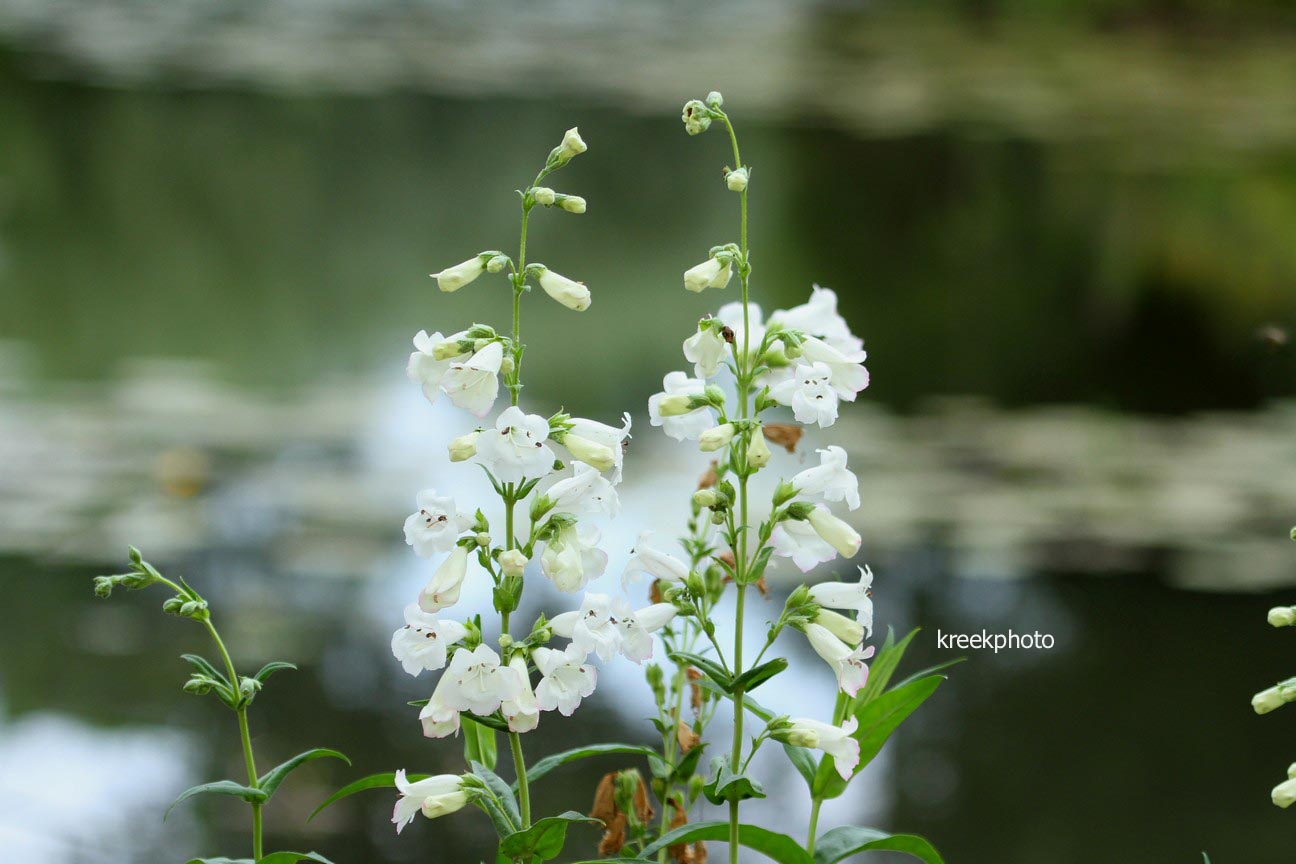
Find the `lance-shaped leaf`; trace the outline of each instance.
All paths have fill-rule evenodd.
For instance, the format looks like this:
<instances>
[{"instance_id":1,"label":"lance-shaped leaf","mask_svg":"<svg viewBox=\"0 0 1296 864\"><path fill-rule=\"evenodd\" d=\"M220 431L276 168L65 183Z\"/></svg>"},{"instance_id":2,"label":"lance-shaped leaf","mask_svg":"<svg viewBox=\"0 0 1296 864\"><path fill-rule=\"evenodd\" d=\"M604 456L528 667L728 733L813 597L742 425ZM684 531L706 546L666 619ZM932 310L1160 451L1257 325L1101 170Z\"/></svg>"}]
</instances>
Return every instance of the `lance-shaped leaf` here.
<instances>
[{"instance_id":1,"label":"lance-shaped leaf","mask_svg":"<svg viewBox=\"0 0 1296 864\"><path fill-rule=\"evenodd\" d=\"M527 772L528 782L532 784L560 766L578 760L608 754L624 754L643 755L651 765L658 765L665 771L669 770L656 750L646 746L618 743L590 745L569 750L543 758L530 767Z\"/></svg>"},{"instance_id":2,"label":"lance-shaped leaf","mask_svg":"<svg viewBox=\"0 0 1296 864\"><path fill-rule=\"evenodd\" d=\"M275 672L287 670L294 671L298 668L295 664L284 661L273 661L266 664L252 677L259 682L263 682ZM296 854L294 853L273 853L276 854Z\"/></svg>"},{"instance_id":3,"label":"lance-shaped leaf","mask_svg":"<svg viewBox=\"0 0 1296 864\"><path fill-rule=\"evenodd\" d=\"M779 864L813 864L814 859L791 837L754 825L744 823L739 825L739 844L760 853ZM725 821L712 821L689 824L663 835L640 852L644 860L655 859L657 852L672 845L697 841L727 841L729 837L729 823Z\"/></svg>"},{"instance_id":4,"label":"lance-shaped leaf","mask_svg":"<svg viewBox=\"0 0 1296 864\"><path fill-rule=\"evenodd\" d=\"M511 859L529 856L536 856L543 860L548 860L560 854L565 843L567 830L572 823L602 824L601 820L595 819L574 811L569 811L557 816L543 818L537 821L528 829L511 834L502 840L499 847L500 854Z\"/></svg>"},{"instance_id":5,"label":"lance-shaped leaf","mask_svg":"<svg viewBox=\"0 0 1296 864\"><path fill-rule=\"evenodd\" d=\"M865 704L884 692L910 644L919 631L917 628L909 632L898 644L895 640L894 631L888 627L887 636L873 661L869 665L869 675L864 687L857 695L855 701L857 705Z\"/></svg>"},{"instance_id":6,"label":"lance-shaped leaf","mask_svg":"<svg viewBox=\"0 0 1296 864\"><path fill-rule=\"evenodd\" d=\"M893 835L874 829L849 826L843 826L826 831L817 841L813 860L815 864L834 864L858 853L870 851L889 851L906 853L928 864L943 864L942 858L926 839L916 835L897 834Z\"/></svg>"},{"instance_id":7,"label":"lance-shaped leaf","mask_svg":"<svg viewBox=\"0 0 1296 864\"><path fill-rule=\"evenodd\" d=\"M217 857L213 858L197 858L191 859L185 864L258 864L252 859L243 858L237 859L233 859L226 857Z\"/></svg>"},{"instance_id":8,"label":"lance-shaped leaf","mask_svg":"<svg viewBox=\"0 0 1296 864\"><path fill-rule=\"evenodd\" d=\"M311 820L320 812L340 800L362 791L381 788L395 792L395 772L387 772L368 776L355 781L343 787L332 794L311 813L307 821ZM407 779L412 783L425 779L432 775L422 774L408 774Z\"/></svg>"},{"instance_id":9,"label":"lance-shaped leaf","mask_svg":"<svg viewBox=\"0 0 1296 864\"><path fill-rule=\"evenodd\" d=\"M494 729L478 722L474 719L468 719L468 715L461 715L461 730L463 735L465 759L469 763L478 762L490 769L494 770L497 760L497 743Z\"/></svg>"},{"instance_id":10,"label":"lance-shaped leaf","mask_svg":"<svg viewBox=\"0 0 1296 864\"><path fill-rule=\"evenodd\" d=\"M266 772L258 781L258 785L267 798L273 795L286 776L302 764L322 758L334 758L345 762L348 766L351 764L349 758L337 751L325 748L315 748L297 755Z\"/></svg>"},{"instance_id":11,"label":"lance-shaped leaf","mask_svg":"<svg viewBox=\"0 0 1296 864\"><path fill-rule=\"evenodd\" d=\"M714 661L697 654L682 652L676 652L669 655L671 659L678 663L684 663L694 666L702 672L724 692L728 694L733 692L732 679L729 673L721 666Z\"/></svg>"},{"instance_id":12,"label":"lance-shaped leaf","mask_svg":"<svg viewBox=\"0 0 1296 864\"><path fill-rule=\"evenodd\" d=\"M164 816L164 821L178 804L192 797L210 794L237 797L251 803L264 801L268 796L266 792L260 789L254 789L229 780L222 780L191 787L183 792L166 810Z\"/></svg>"},{"instance_id":13,"label":"lance-shaped leaf","mask_svg":"<svg viewBox=\"0 0 1296 864\"><path fill-rule=\"evenodd\" d=\"M487 812L501 837L509 836L517 831L522 822L516 799L510 785L492 771L479 763L471 763L472 773L482 781L490 792L489 796L480 798L477 803Z\"/></svg>"},{"instance_id":14,"label":"lance-shaped leaf","mask_svg":"<svg viewBox=\"0 0 1296 864\"><path fill-rule=\"evenodd\" d=\"M731 770L726 757L718 756L712 759L711 768L714 776L704 787L704 793L709 801L715 805L730 801L738 801L754 798L762 798L766 797L762 787L757 781L742 773L736 773Z\"/></svg>"},{"instance_id":15,"label":"lance-shaped leaf","mask_svg":"<svg viewBox=\"0 0 1296 864\"><path fill-rule=\"evenodd\" d=\"M768 680L787 669L788 665L786 658L779 657L761 665L748 670L733 680L732 691L737 692L740 688L745 692L749 692L755 689Z\"/></svg>"},{"instance_id":16,"label":"lance-shaped leaf","mask_svg":"<svg viewBox=\"0 0 1296 864\"><path fill-rule=\"evenodd\" d=\"M818 767L817 760L813 751L806 748L783 743L783 749L789 760L797 771L805 780L808 786L812 790Z\"/></svg>"},{"instance_id":17,"label":"lance-shaped leaf","mask_svg":"<svg viewBox=\"0 0 1296 864\"><path fill-rule=\"evenodd\" d=\"M305 853L281 851L269 854L257 860L255 864L296 864L301 861L319 862L319 864L334 864L331 861L318 853L312 852Z\"/></svg>"}]
</instances>

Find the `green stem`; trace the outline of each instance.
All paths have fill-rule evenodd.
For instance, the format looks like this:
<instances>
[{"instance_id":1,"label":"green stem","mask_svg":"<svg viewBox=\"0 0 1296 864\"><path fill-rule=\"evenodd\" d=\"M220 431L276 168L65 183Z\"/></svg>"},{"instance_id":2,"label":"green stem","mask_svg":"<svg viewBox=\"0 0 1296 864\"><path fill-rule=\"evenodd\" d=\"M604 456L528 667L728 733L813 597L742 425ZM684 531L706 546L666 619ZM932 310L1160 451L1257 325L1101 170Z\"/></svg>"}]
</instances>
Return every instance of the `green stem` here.
<instances>
[{"instance_id":1,"label":"green stem","mask_svg":"<svg viewBox=\"0 0 1296 864\"><path fill-rule=\"evenodd\" d=\"M817 826L821 807L823 800L815 797L812 801L812 806L806 848L808 854L813 856L817 833Z\"/></svg>"},{"instance_id":2,"label":"green stem","mask_svg":"<svg viewBox=\"0 0 1296 864\"><path fill-rule=\"evenodd\" d=\"M527 830L531 825L531 815L529 789L525 759L523 754L520 735L515 732L509 732L510 745L517 777L519 806L522 823L521 830Z\"/></svg>"},{"instance_id":3,"label":"green stem","mask_svg":"<svg viewBox=\"0 0 1296 864\"><path fill-rule=\"evenodd\" d=\"M249 787L254 789L259 788L256 768L247 715L247 706L242 706L236 710ZM230 654L217 630L208 616L203 622L214 642L224 662L232 686L237 694L239 691L240 681ZM254 861L263 857L263 847L262 806L260 802L250 802L253 825L253 851Z\"/></svg>"}]
</instances>

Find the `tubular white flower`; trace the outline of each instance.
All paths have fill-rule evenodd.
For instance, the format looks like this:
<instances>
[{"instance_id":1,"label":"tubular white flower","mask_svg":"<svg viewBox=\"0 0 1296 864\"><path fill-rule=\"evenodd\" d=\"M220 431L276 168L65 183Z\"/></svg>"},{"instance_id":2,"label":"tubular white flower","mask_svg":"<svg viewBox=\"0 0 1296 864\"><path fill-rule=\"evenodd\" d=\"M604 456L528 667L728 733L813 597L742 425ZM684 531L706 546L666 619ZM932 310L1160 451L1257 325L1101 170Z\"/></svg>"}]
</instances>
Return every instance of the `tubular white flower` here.
<instances>
[{"instance_id":1,"label":"tubular white flower","mask_svg":"<svg viewBox=\"0 0 1296 864\"><path fill-rule=\"evenodd\" d=\"M774 554L790 559L803 572L808 572L819 564L834 559L837 554L835 549L821 538L806 521L788 519L780 522L775 526L771 538Z\"/></svg>"},{"instance_id":2,"label":"tubular white flower","mask_svg":"<svg viewBox=\"0 0 1296 864\"><path fill-rule=\"evenodd\" d=\"M839 688L850 696L854 697L867 681L868 671L866 660L873 656L874 650L872 646L855 648L843 642L820 624L810 623L804 626L804 632L812 647L820 657L832 667L837 678Z\"/></svg>"},{"instance_id":3,"label":"tubular white flower","mask_svg":"<svg viewBox=\"0 0 1296 864\"><path fill-rule=\"evenodd\" d=\"M459 711L447 704L446 696L455 686L454 680L447 674L443 674L434 690L428 703L421 710L419 716L425 738L441 738L457 734L460 728L461 719Z\"/></svg>"},{"instance_id":4,"label":"tubular white flower","mask_svg":"<svg viewBox=\"0 0 1296 864\"><path fill-rule=\"evenodd\" d=\"M578 461L573 467L573 476L554 482L543 495L553 502L555 511L577 514L606 514L614 518L618 513L620 504L618 495L611 481L604 477L596 467Z\"/></svg>"},{"instance_id":5,"label":"tubular white flower","mask_svg":"<svg viewBox=\"0 0 1296 864\"><path fill-rule=\"evenodd\" d=\"M873 603L869 593L873 579L871 569L867 565L859 567L860 577L859 582L825 582L814 585L809 588L810 599L821 606L837 609L847 609L856 611L856 619L865 629L867 633L871 635L873 620Z\"/></svg>"},{"instance_id":6,"label":"tubular white flower","mask_svg":"<svg viewBox=\"0 0 1296 864\"><path fill-rule=\"evenodd\" d=\"M595 468L600 471L605 471L614 467L616 462L614 451L610 448L573 433L569 432L563 436L561 443L569 452L573 458Z\"/></svg>"},{"instance_id":7,"label":"tubular white flower","mask_svg":"<svg viewBox=\"0 0 1296 864\"><path fill-rule=\"evenodd\" d=\"M466 627L457 621L440 619L434 614L425 612L416 604L409 604L404 611L405 626L395 631L391 641L392 653L409 675L416 676L425 670L435 671L445 666L449 647L463 638L467 632Z\"/></svg>"},{"instance_id":8,"label":"tubular white flower","mask_svg":"<svg viewBox=\"0 0 1296 864\"><path fill-rule=\"evenodd\" d=\"M848 401L854 401L857 393L869 386L869 374L863 363L867 354L862 350L846 354L814 337L807 337L801 346L804 359L813 363L821 363L828 367L831 378L830 383L839 398Z\"/></svg>"},{"instance_id":9,"label":"tubular white flower","mask_svg":"<svg viewBox=\"0 0 1296 864\"><path fill-rule=\"evenodd\" d=\"M459 599L462 585L466 574L468 558L468 549L463 546L456 546L446 560L439 565L432 578L420 593L417 605L425 612L434 613L457 603Z\"/></svg>"},{"instance_id":10,"label":"tubular white flower","mask_svg":"<svg viewBox=\"0 0 1296 864\"><path fill-rule=\"evenodd\" d=\"M817 743L812 746L832 756L834 760L834 766L843 780L850 780L860 759L860 745L858 740L852 737L858 726L858 720L853 715L840 727L807 718L791 718L791 735L800 736L813 736Z\"/></svg>"},{"instance_id":11,"label":"tubular white flower","mask_svg":"<svg viewBox=\"0 0 1296 864\"><path fill-rule=\"evenodd\" d=\"M476 442L481 433L477 430L454 438L449 444L448 449L449 457L451 462L461 462L472 458L476 453Z\"/></svg>"},{"instance_id":12,"label":"tubular white flower","mask_svg":"<svg viewBox=\"0 0 1296 864\"><path fill-rule=\"evenodd\" d=\"M683 352L686 359L694 364L695 374L700 379L710 378L716 374L728 350L728 346L723 337L714 327L705 327L700 329L683 343Z\"/></svg>"},{"instance_id":13,"label":"tubular white flower","mask_svg":"<svg viewBox=\"0 0 1296 864\"><path fill-rule=\"evenodd\" d=\"M597 682L597 672L594 667L585 663L585 655L573 644L561 651L540 647L534 650L532 656L543 677L537 686L535 693L538 706L543 710L557 710L564 716L571 716L584 698L590 696L594 692Z\"/></svg>"},{"instance_id":14,"label":"tubular white flower","mask_svg":"<svg viewBox=\"0 0 1296 864\"><path fill-rule=\"evenodd\" d=\"M704 395L706 384L702 379L688 378L684 372L676 371L667 374L663 380L664 391L649 398L650 423L654 426L660 426L667 435L678 441L697 438L700 434L715 425L713 408L703 406L693 409L687 409L687 400L692 397ZM674 406L667 402L667 410L663 410L662 405L665 400L679 401L681 397L685 400L682 404L683 410L673 414Z\"/></svg>"},{"instance_id":15,"label":"tubular white flower","mask_svg":"<svg viewBox=\"0 0 1296 864\"><path fill-rule=\"evenodd\" d=\"M419 510L408 517L403 525L406 543L412 547L417 555L424 558L431 557L434 553L448 551L453 547L457 538L467 527L466 521L457 511L454 499L449 496L438 496L435 489L428 489L417 493L416 502Z\"/></svg>"},{"instance_id":16,"label":"tubular white flower","mask_svg":"<svg viewBox=\"0 0 1296 864\"><path fill-rule=\"evenodd\" d=\"M571 433L610 449L614 457L614 467L611 478L612 483L619 483L621 479L624 454L631 429L631 418L629 413L623 413L623 427L617 427L584 418L574 417L568 421Z\"/></svg>"},{"instance_id":17,"label":"tubular white flower","mask_svg":"<svg viewBox=\"0 0 1296 864\"><path fill-rule=\"evenodd\" d=\"M591 304L591 296L589 290L584 284L570 279L547 268L539 270L538 280L542 289L552 298L566 307L575 311L585 311Z\"/></svg>"},{"instance_id":18,"label":"tubular white flower","mask_svg":"<svg viewBox=\"0 0 1296 864\"><path fill-rule=\"evenodd\" d=\"M605 662L611 660L621 647L621 635L614 609L614 602L609 595L590 592L583 597L580 610L559 614L549 624L555 634L571 640L574 647L582 652L582 659L592 652Z\"/></svg>"},{"instance_id":19,"label":"tubular white flower","mask_svg":"<svg viewBox=\"0 0 1296 864\"><path fill-rule=\"evenodd\" d=\"M657 550L652 547L650 540L653 532L645 530L639 535L631 558L627 564L622 577L623 586L627 588L631 584L639 581L640 574L647 574L651 577L669 583L683 582L689 576L689 568L685 563L671 555Z\"/></svg>"},{"instance_id":20,"label":"tubular white flower","mask_svg":"<svg viewBox=\"0 0 1296 864\"><path fill-rule=\"evenodd\" d=\"M437 273L429 274L437 281L440 291L448 293L456 291L477 279L485 271L485 263L479 255Z\"/></svg>"},{"instance_id":21,"label":"tubular white flower","mask_svg":"<svg viewBox=\"0 0 1296 864\"><path fill-rule=\"evenodd\" d=\"M749 169L745 167L741 167L730 172L725 176L726 187L731 191L737 192L741 192L747 189L749 182Z\"/></svg>"},{"instance_id":22,"label":"tubular white flower","mask_svg":"<svg viewBox=\"0 0 1296 864\"><path fill-rule=\"evenodd\" d=\"M856 510L860 505L858 477L847 468L847 455L844 449L835 445L816 451L820 454L821 464L797 473L790 481L798 494L809 497L818 497L823 500L833 502L845 501L850 510Z\"/></svg>"},{"instance_id":23,"label":"tubular white flower","mask_svg":"<svg viewBox=\"0 0 1296 864\"><path fill-rule=\"evenodd\" d=\"M616 625L620 633L620 652L628 659L638 664L652 657L654 648L652 634L668 624L677 616L678 610L673 604L665 603L653 604L635 611L623 600L618 600L615 607Z\"/></svg>"},{"instance_id":24,"label":"tubular white flower","mask_svg":"<svg viewBox=\"0 0 1296 864\"><path fill-rule=\"evenodd\" d=\"M719 450L728 445L735 433L734 423L725 423L713 427L701 433L698 438L699 449L704 452L710 452Z\"/></svg>"},{"instance_id":25,"label":"tubular white flower","mask_svg":"<svg viewBox=\"0 0 1296 864\"><path fill-rule=\"evenodd\" d=\"M835 636L849 645L859 645L865 637L865 629L863 625L855 620L827 608L820 608L816 614L814 622L828 630Z\"/></svg>"},{"instance_id":26,"label":"tubular white flower","mask_svg":"<svg viewBox=\"0 0 1296 864\"><path fill-rule=\"evenodd\" d=\"M530 675L526 659L520 654L515 654L509 661L506 672L513 675L517 680L518 693L515 697L502 701L501 711L506 719L511 732L522 733L533 731L539 724L540 711L530 680Z\"/></svg>"},{"instance_id":27,"label":"tubular white flower","mask_svg":"<svg viewBox=\"0 0 1296 864\"><path fill-rule=\"evenodd\" d=\"M574 127L566 131L561 144L559 158L564 162L579 154L586 152L587 146L579 134L578 127Z\"/></svg>"},{"instance_id":28,"label":"tubular white flower","mask_svg":"<svg viewBox=\"0 0 1296 864\"><path fill-rule=\"evenodd\" d=\"M504 701L519 698L520 686L516 677L508 667L501 667L499 655L486 645L480 645L472 651L462 648L456 650L444 677L451 679L452 685L444 695L445 706L461 711L469 711L480 716L486 716L499 709Z\"/></svg>"},{"instance_id":29,"label":"tubular white flower","mask_svg":"<svg viewBox=\"0 0 1296 864\"><path fill-rule=\"evenodd\" d=\"M809 364L798 363L792 376L776 383L770 390L770 397L781 404L791 406L796 419L804 424L816 423L822 427L830 426L836 421L838 410L838 395L831 383L832 373L829 367L820 361Z\"/></svg>"},{"instance_id":30,"label":"tubular white flower","mask_svg":"<svg viewBox=\"0 0 1296 864\"><path fill-rule=\"evenodd\" d=\"M549 433L548 421L538 415L523 413L517 406L511 406L499 414L494 429L482 432L476 443L476 459L487 468L499 482L516 483L526 478L542 478L553 472L554 453L545 443Z\"/></svg>"},{"instance_id":31,"label":"tubular white flower","mask_svg":"<svg viewBox=\"0 0 1296 864\"><path fill-rule=\"evenodd\" d=\"M546 543L540 559L542 571L554 584L557 589L566 593L572 593L582 588L605 571L608 558L606 553L596 547L601 533L593 526L582 524L561 529L557 537Z\"/></svg>"},{"instance_id":32,"label":"tubular white flower","mask_svg":"<svg viewBox=\"0 0 1296 864\"><path fill-rule=\"evenodd\" d=\"M1285 809L1296 803L1296 779L1289 779L1274 787L1271 794L1272 802L1279 807Z\"/></svg>"},{"instance_id":33,"label":"tubular white flower","mask_svg":"<svg viewBox=\"0 0 1296 864\"><path fill-rule=\"evenodd\" d=\"M491 341L465 361L452 363L441 381L441 388L456 406L468 411L477 417L485 416L494 404L499 389L498 376L503 360L503 348L499 341Z\"/></svg>"},{"instance_id":34,"label":"tubular white flower","mask_svg":"<svg viewBox=\"0 0 1296 864\"><path fill-rule=\"evenodd\" d=\"M862 539L854 529L842 520L834 515L823 505L816 505L806 520L820 537L844 557L851 558L858 552Z\"/></svg>"},{"instance_id":35,"label":"tubular white flower","mask_svg":"<svg viewBox=\"0 0 1296 864\"><path fill-rule=\"evenodd\" d=\"M732 275L732 259L726 255L723 260L716 258L710 258L686 271L684 275L684 285L687 290L698 293L710 288L722 289L726 287Z\"/></svg>"},{"instance_id":36,"label":"tubular white flower","mask_svg":"<svg viewBox=\"0 0 1296 864\"><path fill-rule=\"evenodd\" d=\"M779 324L786 328L799 330L808 335L816 337L840 351L849 352L859 351L863 346L863 342L852 334L846 321L837 311L837 295L833 290L814 285L808 302L786 310L778 310L771 315L770 324Z\"/></svg>"},{"instance_id":37,"label":"tubular white flower","mask_svg":"<svg viewBox=\"0 0 1296 864\"><path fill-rule=\"evenodd\" d=\"M395 785L400 794L394 808L392 820L398 834L421 812L429 819L456 812L468 803L469 797L464 787L461 775L437 775L414 782L408 781L406 771L402 769L395 772Z\"/></svg>"},{"instance_id":38,"label":"tubular white flower","mask_svg":"<svg viewBox=\"0 0 1296 864\"><path fill-rule=\"evenodd\" d=\"M406 369L407 377L415 383L420 385L425 396L430 403L435 403L441 392L441 383L452 361L451 359L438 359L436 355L436 346L445 340L439 331L430 335L424 330L420 330L412 340L416 350L410 354Z\"/></svg>"}]
</instances>

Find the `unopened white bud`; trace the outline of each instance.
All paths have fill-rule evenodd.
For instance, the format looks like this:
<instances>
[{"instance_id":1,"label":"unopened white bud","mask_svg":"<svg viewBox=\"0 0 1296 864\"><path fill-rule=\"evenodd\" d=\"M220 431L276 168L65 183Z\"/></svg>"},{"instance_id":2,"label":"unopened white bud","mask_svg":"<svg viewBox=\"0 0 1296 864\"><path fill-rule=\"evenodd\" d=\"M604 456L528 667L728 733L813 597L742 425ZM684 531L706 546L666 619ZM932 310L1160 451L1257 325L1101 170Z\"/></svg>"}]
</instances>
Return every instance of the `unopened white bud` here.
<instances>
[{"instance_id":1,"label":"unopened white bud","mask_svg":"<svg viewBox=\"0 0 1296 864\"><path fill-rule=\"evenodd\" d=\"M852 527L834 515L825 507L821 505L814 508L806 519L818 535L844 557L849 558L856 554L863 540Z\"/></svg>"},{"instance_id":2,"label":"unopened white bud","mask_svg":"<svg viewBox=\"0 0 1296 864\"><path fill-rule=\"evenodd\" d=\"M450 461L455 462L465 461L476 455L476 442L480 432L474 431L457 437L450 442L448 446Z\"/></svg>"},{"instance_id":3,"label":"unopened white bud","mask_svg":"<svg viewBox=\"0 0 1296 864\"><path fill-rule=\"evenodd\" d=\"M1292 626L1296 621L1296 609L1290 607L1276 607L1269 610L1267 619L1269 624L1275 627L1281 627Z\"/></svg>"},{"instance_id":4,"label":"unopened white bud","mask_svg":"<svg viewBox=\"0 0 1296 864\"><path fill-rule=\"evenodd\" d=\"M465 351L458 340L448 340L438 343L433 349L433 356L435 360L442 361L462 356L471 352Z\"/></svg>"},{"instance_id":5,"label":"unopened white bud","mask_svg":"<svg viewBox=\"0 0 1296 864\"><path fill-rule=\"evenodd\" d=\"M735 192L741 192L747 189L749 181L749 171L747 167L742 167L728 173L725 178L725 182L728 189Z\"/></svg>"},{"instance_id":6,"label":"unopened white bud","mask_svg":"<svg viewBox=\"0 0 1296 864\"><path fill-rule=\"evenodd\" d=\"M554 205L556 194L553 189L546 187L536 187L532 189L532 195L535 201L539 204L547 206Z\"/></svg>"},{"instance_id":7,"label":"unopened white bud","mask_svg":"<svg viewBox=\"0 0 1296 864\"><path fill-rule=\"evenodd\" d=\"M1277 709L1287 702L1296 700L1296 687L1290 686L1285 682L1257 693L1253 698L1251 704L1256 713L1262 715Z\"/></svg>"},{"instance_id":8,"label":"unopened white bud","mask_svg":"<svg viewBox=\"0 0 1296 864\"><path fill-rule=\"evenodd\" d=\"M578 435L568 433L563 438L561 442L574 458L591 466L601 471L607 470L615 466L615 455L613 450L605 445L590 440Z\"/></svg>"},{"instance_id":9,"label":"unopened white bud","mask_svg":"<svg viewBox=\"0 0 1296 864\"><path fill-rule=\"evenodd\" d=\"M828 609L820 608L813 622L824 627L843 642L853 646L858 645L862 642L865 636L865 630L862 624L837 612Z\"/></svg>"},{"instance_id":10,"label":"unopened white bud","mask_svg":"<svg viewBox=\"0 0 1296 864\"><path fill-rule=\"evenodd\" d=\"M749 466L756 469L763 468L769 461L772 456L764 435L760 429L755 429L752 434L747 450L746 458Z\"/></svg>"},{"instance_id":11,"label":"unopened white bud","mask_svg":"<svg viewBox=\"0 0 1296 864\"><path fill-rule=\"evenodd\" d=\"M1279 807L1285 809L1296 803L1296 779L1289 779L1274 787L1271 794L1272 802Z\"/></svg>"},{"instance_id":12,"label":"unopened white bud","mask_svg":"<svg viewBox=\"0 0 1296 864\"><path fill-rule=\"evenodd\" d=\"M577 127L573 127L566 132L560 146L560 151L559 158L564 162L579 154L583 153L588 149L586 144L581 137Z\"/></svg>"},{"instance_id":13,"label":"unopened white bud","mask_svg":"<svg viewBox=\"0 0 1296 864\"><path fill-rule=\"evenodd\" d=\"M711 123L710 112L705 105L698 100L691 100L683 107L682 118L688 135L696 135L706 131Z\"/></svg>"},{"instance_id":14,"label":"unopened white bud","mask_svg":"<svg viewBox=\"0 0 1296 864\"><path fill-rule=\"evenodd\" d=\"M583 311L589 308L591 301L591 296L587 286L545 268L540 271L538 278L541 288L552 298L566 307L575 311Z\"/></svg>"},{"instance_id":15,"label":"unopened white bud","mask_svg":"<svg viewBox=\"0 0 1296 864\"><path fill-rule=\"evenodd\" d=\"M818 747L820 739L818 733L812 730L793 727L786 734L786 743L790 745L795 746L812 749Z\"/></svg>"},{"instance_id":16,"label":"unopened white bud","mask_svg":"<svg viewBox=\"0 0 1296 864\"><path fill-rule=\"evenodd\" d=\"M658 403L658 413L663 417L680 416L686 414L691 410L691 397L683 394L669 394L663 396Z\"/></svg>"},{"instance_id":17,"label":"unopened white bud","mask_svg":"<svg viewBox=\"0 0 1296 864\"><path fill-rule=\"evenodd\" d=\"M520 550L512 549L501 553L498 560L502 571L506 576L519 577L523 575L528 559Z\"/></svg>"},{"instance_id":18,"label":"unopened white bud","mask_svg":"<svg viewBox=\"0 0 1296 864\"><path fill-rule=\"evenodd\" d=\"M732 275L731 259L727 257L725 259L711 258L687 270L684 275L684 283L687 290L697 293L701 292L708 288L722 289L726 287Z\"/></svg>"},{"instance_id":19,"label":"unopened white bud","mask_svg":"<svg viewBox=\"0 0 1296 864\"><path fill-rule=\"evenodd\" d=\"M587 202L582 196L567 195L562 197L559 203L560 208L567 212L575 214L582 214L586 212Z\"/></svg>"},{"instance_id":20,"label":"unopened white bud","mask_svg":"<svg viewBox=\"0 0 1296 864\"><path fill-rule=\"evenodd\" d=\"M484 263L478 255L459 264L430 275L435 278L441 291L448 293L456 291L478 278L484 270Z\"/></svg>"},{"instance_id":21,"label":"unopened white bud","mask_svg":"<svg viewBox=\"0 0 1296 864\"><path fill-rule=\"evenodd\" d=\"M505 256L501 255L497 255L490 258L486 264L486 271L493 274L501 272L507 266L509 259Z\"/></svg>"},{"instance_id":22,"label":"unopened white bud","mask_svg":"<svg viewBox=\"0 0 1296 864\"><path fill-rule=\"evenodd\" d=\"M698 438L700 451L710 452L718 450L729 444L735 433L735 426L731 423L724 423L711 428L701 433Z\"/></svg>"},{"instance_id":23,"label":"unopened white bud","mask_svg":"<svg viewBox=\"0 0 1296 864\"><path fill-rule=\"evenodd\" d=\"M723 95L718 91L711 91L707 96L705 102L707 106L717 109L721 108L723 104Z\"/></svg>"}]
</instances>

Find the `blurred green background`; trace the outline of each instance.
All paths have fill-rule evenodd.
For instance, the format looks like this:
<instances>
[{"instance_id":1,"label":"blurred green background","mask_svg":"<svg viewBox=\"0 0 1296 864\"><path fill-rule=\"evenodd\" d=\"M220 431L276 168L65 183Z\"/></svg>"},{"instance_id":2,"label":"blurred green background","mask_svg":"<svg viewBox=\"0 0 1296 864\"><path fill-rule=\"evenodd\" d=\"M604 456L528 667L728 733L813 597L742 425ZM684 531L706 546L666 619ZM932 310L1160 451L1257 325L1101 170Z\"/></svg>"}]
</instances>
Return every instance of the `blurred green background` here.
<instances>
[{"instance_id":1,"label":"blurred green background","mask_svg":"<svg viewBox=\"0 0 1296 864\"><path fill-rule=\"evenodd\" d=\"M1296 363L1285 333L1296 319L1296 15L1284 1L1160 0L897 2L437 2L276 0L260 3L0 0L0 580L0 860L19 862L173 862L194 854L243 854L242 809L201 800L161 824L160 812L181 788L240 770L229 717L181 693L181 651L207 649L198 631L157 613L161 595L93 600L88 577L115 569L127 542L206 588L246 664L279 657L300 663L259 698L253 727L267 765L312 745L346 749L356 769L314 764L289 780L270 809L271 846L317 848L338 862L482 859L491 847L487 821L467 814L393 834L388 794L352 799L307 826L304 816L338 784L378 770L459 770L457 745L424 741L406 701L428 695L391 660L386 640L426 572L401 541L399 524L418 488L471 483L439 463L442 442L468 426L464 416L425 407L401 372L413 332L507 321L507 291L486 279L455 295L440 295L425 274L516 238L516 196L569 125L591 146L554 184L590 199L588 215L540 214L531 236L534 258L592 287L594 307L579 317L537 295L526 302L528 398L536 410L636 418L622 518L606 532L615 576L642 525L668 532L705 459L648 427L644 406L698 317L733 296L684 294L679 274L736 232L736 202L719 181L729 151L715 134L689 140L677 118L684 100L722 89L751 165L755 294L767 309L802 302L812 282L831 286L869 350L873 385L817 443L846 443L866 501L855 516L877 576L878 621L923 629L915 660L940 661L936 631L1038 630L1056 635L1052 652L976 654L889 746L858 792L825 810L825 819L927 834L952 864L1135 862L1288 862L1294 817L1267 803L1292 758L1289 716L1253 716L1248 696L1292 671L1291 639L1264 626L1264 611L1296 588ZM648 740L646 696L636 669L620 660L582 711L527 737L533 754L596 738ZM545 809L584 808L609 761L546 779ZM799 779L778 776L752 818L805 823ZM789 708L816 697L789 683L764 699ZM537 592L535 612L566 601Z\"/></svg>"}]
</instances>

